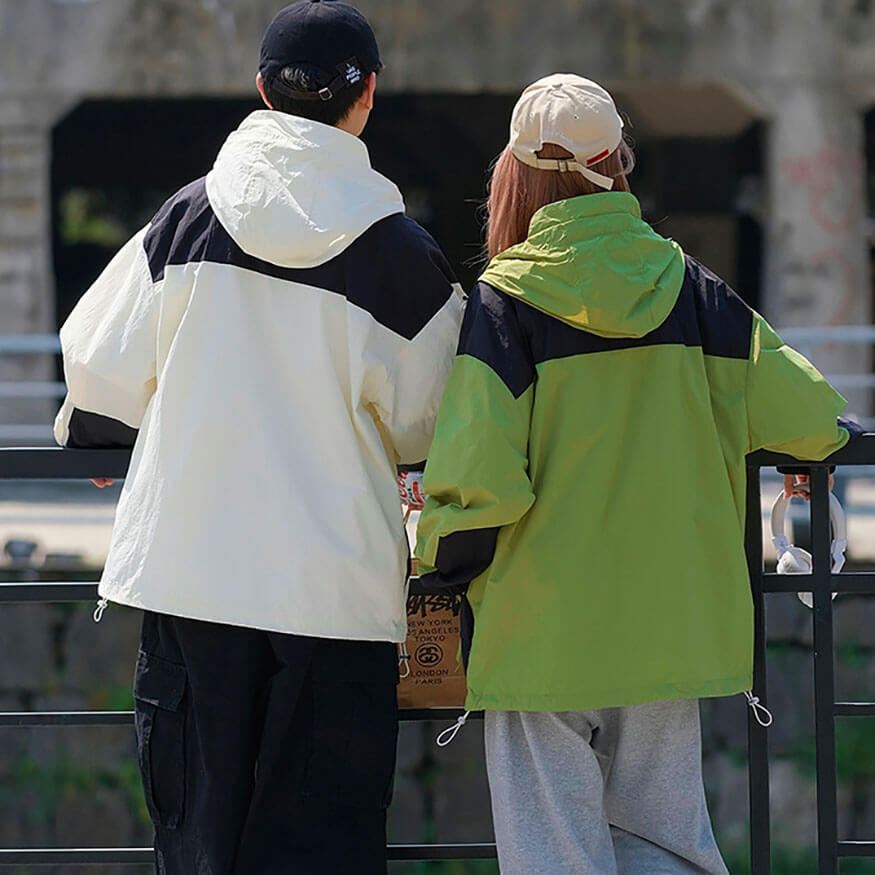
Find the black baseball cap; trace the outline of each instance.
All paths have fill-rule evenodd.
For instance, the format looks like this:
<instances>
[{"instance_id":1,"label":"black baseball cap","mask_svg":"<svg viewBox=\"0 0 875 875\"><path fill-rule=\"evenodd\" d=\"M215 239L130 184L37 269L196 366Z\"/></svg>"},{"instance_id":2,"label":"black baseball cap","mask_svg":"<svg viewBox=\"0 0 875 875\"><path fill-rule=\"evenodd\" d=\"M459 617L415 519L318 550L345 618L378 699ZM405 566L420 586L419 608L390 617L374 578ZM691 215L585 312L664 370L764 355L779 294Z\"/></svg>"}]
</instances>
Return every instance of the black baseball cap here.
<instances>
[{"instance_id":1,"label":"black baseball cap","mask_svg":"<svg viewBox=\"0 0 875 875\"><path fill-rule=\"evenodd\" d=\"M364 77L382 68L375 34L365 18L356 8L337 0L301 0L280 10L267 28L261 44L259 71L269 87L291 98L301 100L330 100L341 90L357 83ZM301 91L285 80L281 72L288 67L294 68L302 65L319 70L323 86L317 91Z\"/></svg>"}]
</instances>

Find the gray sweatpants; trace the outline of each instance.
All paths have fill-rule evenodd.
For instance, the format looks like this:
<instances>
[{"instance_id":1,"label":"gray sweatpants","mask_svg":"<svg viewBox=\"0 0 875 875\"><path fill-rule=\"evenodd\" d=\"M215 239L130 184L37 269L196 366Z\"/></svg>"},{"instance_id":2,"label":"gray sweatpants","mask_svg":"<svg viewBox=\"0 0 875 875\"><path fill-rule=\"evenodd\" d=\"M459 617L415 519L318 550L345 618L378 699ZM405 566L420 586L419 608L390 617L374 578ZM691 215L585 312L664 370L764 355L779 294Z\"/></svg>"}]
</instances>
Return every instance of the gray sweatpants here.
<instances>
[{"instance_id":1,"label":"gray sweatpants","mask_svg":"<svg viewBox=\"0 0 875 875\"><path fill-rule=\"evenodd\" d=\"M499 860L502 875L702 875L729 875L713 836L704 793L701 766L701 742L698 699L580 712L533 712L487 711L485 717L486 758Z\"/></svg>"}]
</instances>

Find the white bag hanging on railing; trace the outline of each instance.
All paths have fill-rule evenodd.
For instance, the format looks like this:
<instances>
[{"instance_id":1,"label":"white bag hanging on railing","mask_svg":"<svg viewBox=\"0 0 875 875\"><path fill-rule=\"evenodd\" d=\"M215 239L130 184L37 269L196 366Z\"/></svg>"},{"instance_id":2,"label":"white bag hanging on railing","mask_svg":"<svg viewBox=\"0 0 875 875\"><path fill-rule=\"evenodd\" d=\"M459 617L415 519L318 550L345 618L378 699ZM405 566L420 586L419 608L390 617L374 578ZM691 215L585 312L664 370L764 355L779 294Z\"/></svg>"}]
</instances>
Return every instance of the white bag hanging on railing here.
<instances>
[{"instance_id":1,"label":"white bag hanging on railing","mask_svg":"<svg viewBox=\"0 0 875 875\"><path fill-rule=\"evenodd\" d=\"M813 565L811 553L792 544L785 533L786 512L791 500L781 492L773 504L771 515L771 528L772 540L777 552L777 574L811 574ZM830 554L832 562L831 573L835 574L840 572L845 562L845 552L847 548L847 533L845 513L839 500L830 492L829 501L832 536ZM813 605L813 597L811 592L797 592L798 598L810 609ZM836 592L831 595L835 598Z\"/></svg>"}]
</instances>

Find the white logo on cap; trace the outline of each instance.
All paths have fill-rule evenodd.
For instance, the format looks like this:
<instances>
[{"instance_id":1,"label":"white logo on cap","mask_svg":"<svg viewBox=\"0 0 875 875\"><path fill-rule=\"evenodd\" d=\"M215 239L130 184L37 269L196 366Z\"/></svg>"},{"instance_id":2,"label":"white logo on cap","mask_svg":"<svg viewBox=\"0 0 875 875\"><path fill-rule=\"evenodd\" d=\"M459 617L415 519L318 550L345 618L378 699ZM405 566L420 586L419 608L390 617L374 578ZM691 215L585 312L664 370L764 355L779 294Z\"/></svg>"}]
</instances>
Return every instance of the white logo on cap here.
<instances>
[{"instance_id":1,"label":"white logo on cap","mask_svg":"<svg viewBox=\"0 0 875 875\"><path fill-rule=\"evenodd\" d=\"M345 75L349 84L354 84L361 80L362 76L361 71L355 65L347 63L346 68Z\"/></svg>"}]
</instances>

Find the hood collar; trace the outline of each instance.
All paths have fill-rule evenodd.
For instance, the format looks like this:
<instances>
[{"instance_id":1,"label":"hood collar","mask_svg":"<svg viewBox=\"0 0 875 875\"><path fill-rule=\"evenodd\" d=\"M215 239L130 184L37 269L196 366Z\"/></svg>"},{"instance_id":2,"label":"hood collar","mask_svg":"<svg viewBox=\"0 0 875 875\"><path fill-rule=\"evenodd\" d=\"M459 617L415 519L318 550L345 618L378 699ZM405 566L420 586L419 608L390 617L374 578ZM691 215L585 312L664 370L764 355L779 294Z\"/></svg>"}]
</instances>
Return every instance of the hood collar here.
<instances>
[{"instance_id":1,"label":"hood collar","mask_svg":"<svg viewBox=\"0 0 875 875\"><path fill-rule=\"evenodd\" d=\"M629 216L641 220L641 209L637 198L630 193L619 191L589 194L558 201L544 206L535 213L530 223L529 237L540 231L566 223L595 216L620 215Z\"/></svg>"},{"instance_id":2,"label":"hood collar","mask_svg":"<svg viewBox=\"0 0 875 875\"><path fill-rule=\"evenodd\" d=\"M207 195L220 223L245 253L284 267L314 267L338 255L375 222L405 209L399 188L371 168L367 147L360 139L333 126L271 110L259 110L250 114L225 142L206 180Z\"/></svg>"},{"instance_id":3,"label":"hood collar","mask_svg":"<svg viewBox=\"0 0 875 875\"><path fill-rule=\"evenodd\" d=\"M679 245L660 236L641 217L640 205L634 196L625 192L608 192L585 195L549 204L533 215L527 239L495 257L487 268L481 280L581 330L607 337L640 337L659 326L673 309L683 281L685 262Z\"/></svg>"}]
</instances>

